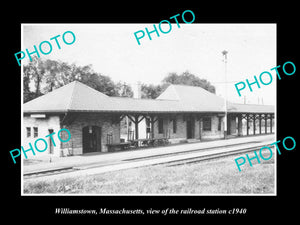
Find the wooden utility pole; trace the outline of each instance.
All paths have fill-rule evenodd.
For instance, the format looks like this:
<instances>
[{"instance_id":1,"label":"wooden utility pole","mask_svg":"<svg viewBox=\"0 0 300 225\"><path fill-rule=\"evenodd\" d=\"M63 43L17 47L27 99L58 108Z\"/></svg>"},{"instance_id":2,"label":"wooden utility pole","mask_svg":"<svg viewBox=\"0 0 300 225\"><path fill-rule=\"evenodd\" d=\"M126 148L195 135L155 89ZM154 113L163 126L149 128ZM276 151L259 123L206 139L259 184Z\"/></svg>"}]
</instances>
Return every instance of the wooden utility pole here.
<instances>
[{"instance_id":1,"label":"wooden utility pole","mask_svg":"<svg viewBox=\"0 0 300 225\"><path fill-rule=\"evenodd\" d=\"M223 51L222 52L224 58L223 60L225 67L225 103L224 106L225 104L225 109L224 126L224 139L228 138L227 137L227 57L228 51L225 50Z\"/></svg>"}]
</instances>

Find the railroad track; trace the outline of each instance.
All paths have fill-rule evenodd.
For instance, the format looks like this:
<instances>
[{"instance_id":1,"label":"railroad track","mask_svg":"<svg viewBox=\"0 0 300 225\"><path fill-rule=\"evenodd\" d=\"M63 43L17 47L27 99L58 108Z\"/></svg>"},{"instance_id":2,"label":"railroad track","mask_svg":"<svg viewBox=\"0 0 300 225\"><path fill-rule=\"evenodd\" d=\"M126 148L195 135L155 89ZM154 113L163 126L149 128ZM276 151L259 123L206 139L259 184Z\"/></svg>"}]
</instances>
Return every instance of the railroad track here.
<instances>
[{"instance_id":1,"label":"railroad track","mask_svg":"<svg viewBox=\"0 0 300 225\"><path fill-rule=\"evenodd\" d=\"M66 173L77 170L73 167L67 167L65 168L61 168L46 170L35 172L31 172L24 174L24 177L27 178L27 177L40 176L54 175L57 174Z\"/></svg>"},{"instance_id":2,"label":"railroad track","mask_svg":"<svg viewBox=\"0 0 300 225\"><path fill-rule=\"evenodd\" d=\"M200 149L195 149L179 152L175 152L160 154L148 156L141 157L137 157L123 160L124 161L131 161L144 160L157 158L176 155L181 155L193 153L209 150L219 148L221 147L209 147L210 148ZM222 146L222 148L227 148L237 146L241 146L250 144L254 143L258 144L260 142L253 141L253 142L234 144L226 145ZM260 145L260 147L266 146L264 145ZM253 146L252 149L254 148ZM256 146L255 148L257 148Z\"/></svg>"},{"instance_id":3,"label":"railroad track","mask_svg":"<svg viewBox=\"0 0 300 225\"><path fill-rule=\"evenodd\" d=\"M228 156L236 155L241 154L248 152L252 152L261 148L262 147L267 146L267 144L260 144L256 142L257 145L250 147L241 147L244 145L249 145L250 143L228 146L216 147L214 151L212 147L205 151L202 149L195 149L183 152L175 152L167 153L159 155L154 155L142 157L138 157L129 159L122 160L117 163L103 165L99 165L95 164L90 166L74 167L60 168L48 170L33 172L24 174L24 178L45 177L49 177L54 175L69 174L80 171L82 172L85 171L94 170L94 174L97 174L97 168L100 169L107 168L108 172L110 167L118 166L122 169L136 168L137 167L159 165L163 164L169 167L182 165L185 164L197 163L201 161L220 158ZM227 149L222 151L216 152L220 148ZM236 148L238 149L228 150L228 148ZM111 169L111 171L121 170L119 169ZM102 172L100 171L99 173L103 173L103 169ZM138 163L138 166L134 165Z\"/></svg>"},{"instance_id":4,"label":"railroad track","mask_svg":"<svg viewBox=\"0 0 300 225\"><path fill-rule=\"evenodd\" d=\"M187 164L198 163L198 162L208 160L222 158L228 156L239 155L243 153L252 152L259 149L257 148L260 148L265 146L267 145L260 145L262 146L242 149L234 151L220 153L212 154L205 156L201 156L183 160L173 161L168 163L164 163L166 164L166 166L170 167Z\"/></svg>"}]
</instances>

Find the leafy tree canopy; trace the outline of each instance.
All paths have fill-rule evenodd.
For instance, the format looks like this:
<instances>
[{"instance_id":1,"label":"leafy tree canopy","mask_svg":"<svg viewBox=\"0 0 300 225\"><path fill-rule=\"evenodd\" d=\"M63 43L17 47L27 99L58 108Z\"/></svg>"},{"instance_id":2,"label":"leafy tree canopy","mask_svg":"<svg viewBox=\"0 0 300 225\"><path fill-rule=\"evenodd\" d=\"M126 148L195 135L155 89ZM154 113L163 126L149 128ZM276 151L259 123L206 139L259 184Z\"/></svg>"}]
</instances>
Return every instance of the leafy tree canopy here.
<instances>
[{"instance_id":1,"label":"leafy tree canopy","mask_svg":"<svg viewBox=\"0 0 300 225\"><path fill-rule=\"evenodd\" d=\"M196 86L201 87L208 91L212 93L215 93L215 87L212 85L205 79L201 79L188 71L186 71L179 75L178 75L175 73L171 73L167 76L164 78L162 82L166 84L179 84L183 85Z\"/></svg>"},{"instance_id":2,"label":"leafy tree canopy","mask_svg":"<svg viewBox=\"0 0 300 225\"><path fill-rule=\"evenodd\" d=\"M193 74L187 71L186 71L179 75L176 73L170 73L162 80L162 84L158 85L149 84L151 85L149 85L143 84L141 90L142 88L142 98L151 98L153 99L157 97L171 84L176 84L194 86L199 86L212 93L215 93L215 87L212 85L205 79L201 79Z\"/></svg>"},{"instance_id":3,"label":"leafy tree canopy","mask_svg":"<svg viewBox=\"0 0 300 225\"><path fill-rule=\"evenodd\" d=\"M23 66L24 103L42 95L52 91L55 89L77 80L109 96L121 96L132 97L133 93L131 87L124 82L120 82L116 83L112 81L110 77L94 72L91 65L81 66L77 66L74 64L69 64L64 62L47 59L48 60L42 60L36 57L27 65Z\"/></svg>"},{"instance_id":4,"label":"leafy tree canopy","mask_svg":"<svg viewBox=\"0 0 300 225\"><path fill-rule=\"evenodd\" d=\"M131 97L133 96L133 92L129 84L120 81L116 83L112 81L110 77L96 72L92 69L92 65L78 66L64 62L47 59L46 61L39 58L35 57L29 64L23 66L23 83L24 103L44 94L52 91L55 89L77 80L109 96L120 96ZM176 73L170 73L163 79L161 84L157 85L149 84L142 84L141 88L142 98L148 98L155 99L171 84L177 84L195 86L201 87L215 94L215 87L206 80L202 79L188 71L186 71L179 75Z\"/></svg>"}]
</instances>

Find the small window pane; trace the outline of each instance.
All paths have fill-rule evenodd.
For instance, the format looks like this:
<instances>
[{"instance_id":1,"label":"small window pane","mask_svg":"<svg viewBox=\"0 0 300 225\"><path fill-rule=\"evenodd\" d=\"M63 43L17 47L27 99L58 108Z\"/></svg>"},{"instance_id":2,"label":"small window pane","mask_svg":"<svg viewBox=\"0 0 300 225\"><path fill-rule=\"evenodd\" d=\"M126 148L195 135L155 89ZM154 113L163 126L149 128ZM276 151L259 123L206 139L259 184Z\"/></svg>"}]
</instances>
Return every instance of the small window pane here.
<instances>
[{"instance_id":1,"label":"small window pane","mask_svg":"<svg viewBox=\"0 0 300 225\"><path fill-rule=\"evenodd\" d=\"M158 131L160 134L163 133L163 120L161 117L158 121Z\"/></svg>"},{"instance_id":2,"label":"small window pane","mask_svg":"<svg viewBox=\"0 0 300 225\"><path fill-rule=\"evenodd\" d=\"M30 127L26 127L26 134L27 132L26 137L28 137L26 138L31 137L31 128Z\"/></svg>"},{"instance_id":3,"label":"small window pane","mask_svg":"<svg viewBox=\"0 0 300 225\"><path fill-rule=\"evenodd\" d=\"M206 117L204 118L203 119L203 130L206 131L211 131L211 118L210 117Z\"/></svg>"},{"instance_id":4,"label":"small window pane","mask_svg":"<svg viewBox=\"0 0 300 225\"><path fill-rule=\"evenodd\" d=\"M173 133L176 133L177 131L177 120L175 119L173 119Z\"/></svg>"},{"instance_id":5,"label":"small window pane","mask_svg":"<svg viewBox=\"0 0 300 225\"><path fill-rule=\"evenodd\" d=\"M34 135L34 137L38 137L38 127L33 127Z\"/></svg>"},{"instance_id":6,"label":"small window pane","mask_svg":"<svg viewBox=\"0 0 300 225\"><path fill-rule=\"evenodd\" d=\"M221 129L222 117L218 117L218 131L221 131Z\"/></svg>"}]
</instances>

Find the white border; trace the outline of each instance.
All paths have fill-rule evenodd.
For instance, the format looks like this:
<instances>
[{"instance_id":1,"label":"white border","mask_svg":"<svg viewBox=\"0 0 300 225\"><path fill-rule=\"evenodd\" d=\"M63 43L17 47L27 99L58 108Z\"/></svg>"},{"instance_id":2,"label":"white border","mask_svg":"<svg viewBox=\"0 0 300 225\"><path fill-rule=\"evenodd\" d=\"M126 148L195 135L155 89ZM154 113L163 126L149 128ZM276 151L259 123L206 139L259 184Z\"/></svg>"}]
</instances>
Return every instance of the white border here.
<instances>
[{"instance_id":1,"label":"white border","mask_svg":"<svg viewBox=\"0 0 300 225\"><path fill-rule=\"evenodd\" d=\"M275 161L274 166L275 171L274 188L274 193L266 194L48 194L24 194L23 183L23 154L21 154L21 196L79 196L179 196L177 197L184 196L277 196L277 150L274 158ZM66 24L56 23L58 24L52 23L42 23L38 24L38 23L33 24L29 23L21 23L21 48L22 50L24 45L23 38L23 25L30 25L32 26L37 25L53 25L57 26L64 25L62 26L69 25L90 25L88 24L95 25L100 23L74 23ZM21 145L23 145L23 137L24 133L23 124L23 64L21 61ZM277 138L277 83L277 79L274 79L276 88L276 99L274 117L275 122L274 133L276 142ZM261 23L264 24L275 24L276 26L276 65L278 64L277 59L277 23ZM218 23L204 23L207 24L220 24ZM237 23L240 24L251 24L251 23ZM223 23L225 24L234 24L236 23ZM102 24L107 24L106 22ZM257 23L252 23L253 24Z\"/></svg>"}]
</instances>

